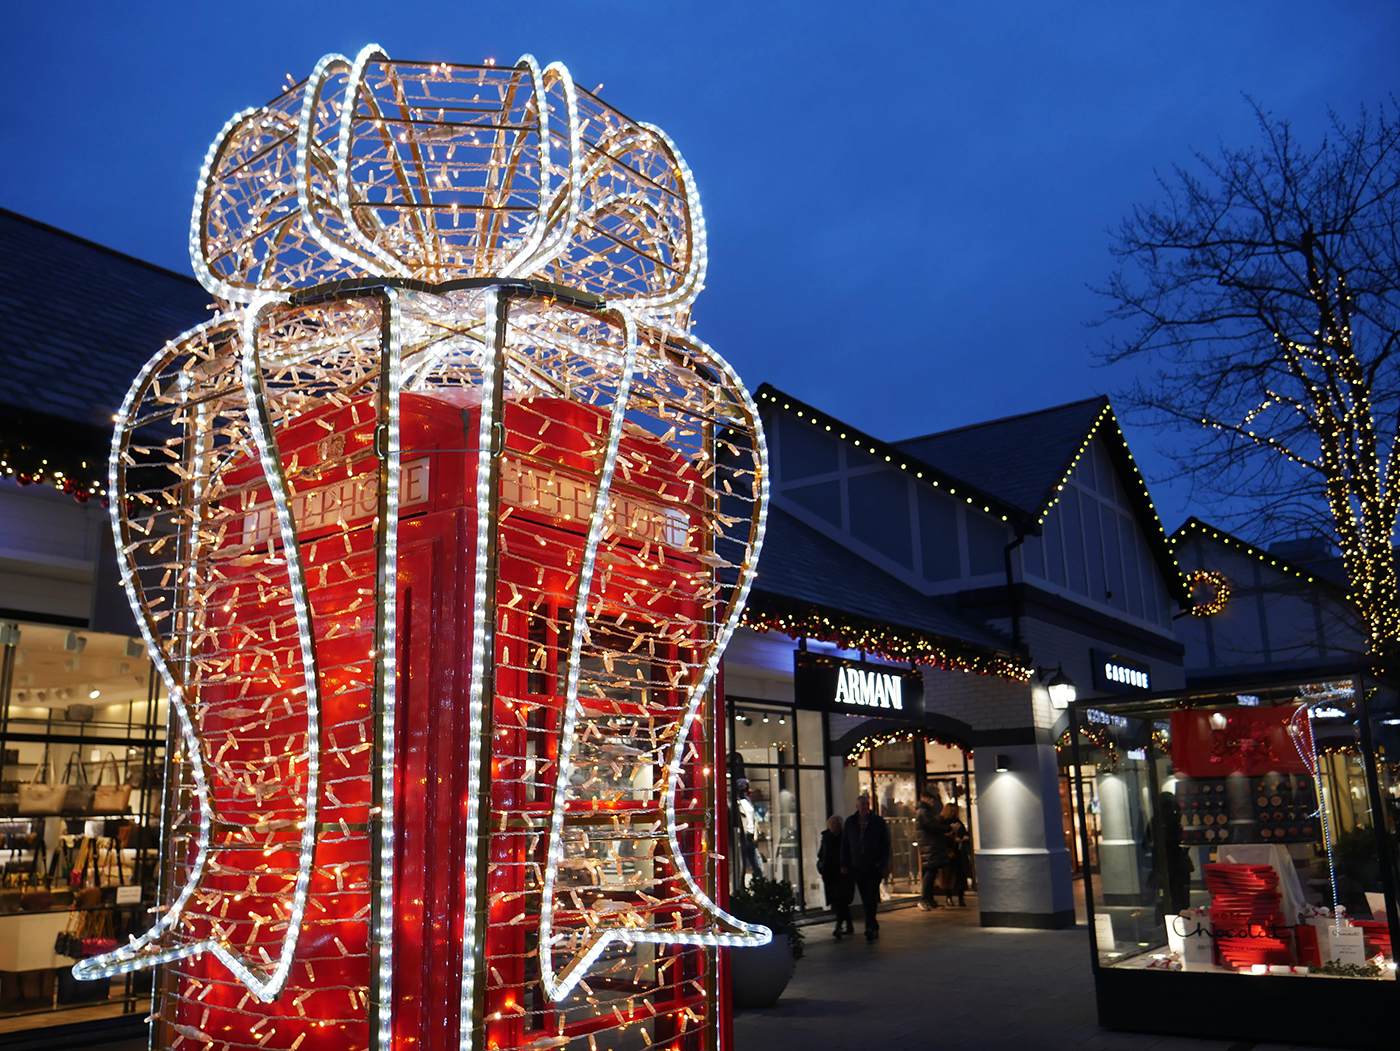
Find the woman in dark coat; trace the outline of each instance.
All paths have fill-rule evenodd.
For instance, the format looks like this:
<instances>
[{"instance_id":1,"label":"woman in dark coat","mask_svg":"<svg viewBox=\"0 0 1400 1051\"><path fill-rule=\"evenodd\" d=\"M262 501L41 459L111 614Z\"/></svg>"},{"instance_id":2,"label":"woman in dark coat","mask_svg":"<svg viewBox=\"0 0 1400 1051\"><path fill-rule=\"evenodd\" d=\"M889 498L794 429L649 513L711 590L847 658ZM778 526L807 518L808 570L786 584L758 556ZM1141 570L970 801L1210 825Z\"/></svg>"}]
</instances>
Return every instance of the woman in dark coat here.
<instances>
[{"instance_id":1,"label":"woman in dark coat","mask_svg":"<svg viewBox=\"0 0 1400 1051\"><path fill-rule=\"evenodd\" d=\"M939 885L951 860L947 837L953 832L952 827L941 819L938 805L939 797L930 787L922 796L915 812L915 819L922 865L922 881L919 908L928 911L938 907L937 894Z\"/></svg>"},{"instance_id":2,"label":"woman in dark coat","mask_svg":"<svg viewBox=\"0 0 1400 1051\"><path fill-rule=\"evenodd\" d=\"M939 821L951 828L945 838L948 845L949 863L942 876L948 906L953 904L953 894L957 896L959 906L965 906L965 896L970 867L970 838L965 825L960 821L958 804L950 802L943 809L939 816Z\"/></svg>"},{"instance_id":3,"label":"woman in dark coat","mask_svg":"<svg viewBox=\"0 0 1400 1051\"><path fill-rule=\"evenodd\" d=\"M817 858L817 869L823 881L827 900L835 910L836 924L833 934L839 939L844 933L854 933L850 906L853 896L853 884L850 877L842 872L841 859L843 820L839 815L832 815L829 819L827 829L822 832Z\"/></svg>"}]
</instances>

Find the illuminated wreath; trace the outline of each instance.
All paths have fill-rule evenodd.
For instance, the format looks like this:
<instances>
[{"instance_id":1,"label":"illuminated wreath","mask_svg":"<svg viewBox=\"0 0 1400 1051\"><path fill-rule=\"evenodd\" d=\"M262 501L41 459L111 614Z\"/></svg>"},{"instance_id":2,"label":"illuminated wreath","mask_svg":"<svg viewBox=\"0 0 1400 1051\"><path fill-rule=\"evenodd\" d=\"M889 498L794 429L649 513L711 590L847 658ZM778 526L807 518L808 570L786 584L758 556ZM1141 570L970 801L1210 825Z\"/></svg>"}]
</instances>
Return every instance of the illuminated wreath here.
<instances>
[{"instance_id":1,"label":"illuminated wreath","mask_svg":"<svg viewBox=\"0 0 1400 1051\"><path fill-rule=\"evenodd\" d=\"M461 897L461 1046L478 1046L494 966L484 922L534 946L540 986L551 1002L564 1000L610 947L763 945L769 929L735 920L712 900L716 864L702 797L712 786L702 706L754 579L769 484L758 409L729 364L688 330L706 265L703 217L689 168L661 129L633 121L574 83L565 67L522 58L514 68L397 62L372 45L354 58L332 54L268 105L235 115L213 143L201 173L189 238L194 269L221 312L157 352L135 380L117 418L109 474L121 576L171 698L177 782L170 794L171 895L148 932L73 969L83 979L171 964L179 1034L197 1042L279 996L288 1004L265 1047L297 1047L316 1026L366 1024L376 1046L389 1046L396 889L396 656L399 511L425 498L423 459L404 443L432 405L459 411L467 437L441 449L467 458L473 581L464 860L450 893ZM484 883L496 836L522 836L533 825L525 892L503 905ZM491 762L515 772L525 797L554 800L543 817L493 801L482 772ZM500 713L553 727L548 762L513 746ZM558 654L558 702L551 707L521 686L544 666L546 648ZM627 867L598 852L600 813L607 831ZM617 788L620 764L653 772ZM586 874L603 891L580 898L577 881ZM253 996L225 995L229 974Z\"/></svg>"},{"instance_id":2,"label":"illuminated wreath","mask_svg":"<svg viewBox=\"0 0 1400 1051\"><path fill-rule=\"evenodd\" d=\"M1200 617L1212 616L1222 611L1229 600L1231 592L1227 578L1218 571L1198 570L1191 573L1187 578L1190 591L1194 598L1198 587L1210 587L1213 596L1206 601L1196 601L1190 609L1192 615Z\"/></svg>"}]
</instances>

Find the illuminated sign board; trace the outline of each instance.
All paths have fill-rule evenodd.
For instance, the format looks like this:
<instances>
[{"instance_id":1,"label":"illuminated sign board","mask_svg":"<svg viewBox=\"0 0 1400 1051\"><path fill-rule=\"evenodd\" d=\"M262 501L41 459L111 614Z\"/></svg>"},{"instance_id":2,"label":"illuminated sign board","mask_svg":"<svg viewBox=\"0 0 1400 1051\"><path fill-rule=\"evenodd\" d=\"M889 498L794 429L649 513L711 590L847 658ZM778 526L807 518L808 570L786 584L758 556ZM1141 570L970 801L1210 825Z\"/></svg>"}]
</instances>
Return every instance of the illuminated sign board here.
<instances>
[{"instance_id":1,"label":"illuminated sign board","mask_svg":"<svg viewBox=\"0 0 1400 1051\"><path fill-rule=\"evenodd\" d=\"M923 675L918 669L837 658L833 656L797 651L795 655L794 683L796 705L801 708L878 718L921 721L923 717Z\"/></svg>"},{"instance_id":2,"label":"illuminated sign board","mask_svg":"<svg viewBox=\"0 0 1400 1051\"><path fill-rule=\"evenodd\" d=\"M1106 693L1129 694L1149 692L1151 688L1150 667L1142 662L1125 658L1113 653L1091 649L1091 656L1095 689Z\"/></svg>"}]
</instances>

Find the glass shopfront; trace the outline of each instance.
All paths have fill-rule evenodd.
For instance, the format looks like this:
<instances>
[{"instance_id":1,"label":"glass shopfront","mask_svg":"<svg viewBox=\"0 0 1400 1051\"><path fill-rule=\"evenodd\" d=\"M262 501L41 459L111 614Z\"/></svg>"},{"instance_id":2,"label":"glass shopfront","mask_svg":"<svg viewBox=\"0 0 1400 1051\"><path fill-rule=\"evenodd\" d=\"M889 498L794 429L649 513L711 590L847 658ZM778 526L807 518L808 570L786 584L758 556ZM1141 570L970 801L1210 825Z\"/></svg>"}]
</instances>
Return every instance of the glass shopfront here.
<instances>
[{"instance_id":1,"label":"glass shopfront","mask_svg":"<svg viewBox=\"0 0 1400 1051\"><path fill-rule=\"evenodd\" d=\"M731 870L736 881L754 876L791 881L802 909L825 907L815 861L826 820L827 794L824 768L824 721L820 713L730 698L729 709L731 746L728 769L731 808ZM747 796L741 793L740 780L747 781Z\"/></svg>"},{"instance_id":2,"label":"glass shopfront","mask_svg":"<svg viewBox=\"0 0 1400 1051\"><path fill-rule=\"evenodd\" d=\"M1365 1008L1389 1015L1398 994L1393 944L1397 936L1395 826L1400 797L1400 710L1394 690L1360 675L1348 679L1241 689L1239 693L1079 703L1073 709L1075 791L1082 854L1099 862L1086 878L1101 1022L1109 1027L1276 1041L1394 1047L1396 1034L1392 1024L1374 1025L1347 1014ZM1305 995L1317 1008L1304 1016L1277 1006ZM1181 995L1193 1002L1193 1012L1177 1010ZM1306 989L1276 984L1293 979L1306 981Z\"/></svg>"},{"instance_id":3,"label":"glass shopfront","mask_svg":"<svg viewBox=\"0 0 1400 1051\"><path fill-rule=\"evenodd\" d=\"M139 1020L150 1011L150 976L142 975L90 982L74 980L69 970L76 959L102 951L149 926L157 888L167 705L143 645L132 638L44 625L0 621L0 758L0 862L0 1034L77 1021L91 1022L115 1016Z\"/></svg>"},{"instance_id":4,"label":"glass shopfront","mask_svg":"<svg viewBox=\"0 0 1400 1051\"><path fill-rule=\"evenodd\" d=\"M851 755L832 756L825 713L731 696L728 700L729 731L730 871L734 888L755 876L791 882L803 911L820 911L829 907L816 863L822 834L832 813L848 818L849 801L862 793L871 795L873 809L888 821L892 842L892 860L886 883L891 896L917 894L922 871L913 814L923 788L930 785L944 803L957 803L975 844L977 836L975 795L969 753L914 730L896 740L875 739ZM848 782L830 783L833 770L840 769ZM968 878L975 889L975 869Z\"/></svg>"}]
</instances>

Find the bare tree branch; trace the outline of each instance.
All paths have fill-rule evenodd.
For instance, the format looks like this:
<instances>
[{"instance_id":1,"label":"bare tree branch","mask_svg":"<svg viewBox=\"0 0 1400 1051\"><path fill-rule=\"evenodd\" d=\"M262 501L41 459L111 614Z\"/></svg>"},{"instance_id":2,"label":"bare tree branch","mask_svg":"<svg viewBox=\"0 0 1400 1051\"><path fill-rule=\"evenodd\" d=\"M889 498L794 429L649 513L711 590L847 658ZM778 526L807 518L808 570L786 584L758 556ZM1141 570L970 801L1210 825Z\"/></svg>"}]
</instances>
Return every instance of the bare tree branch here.
<instances>
[{"instance_id":1,"label":"bare tree branch","mask_svg":"<svg viewBox=\"0 0 1400 1051\"><path fill-rule=\"evenodd\" d=\"M1261 542L1301 530L1326 532L1341 548L1354 600L1367 626L1373 654L1400 657L1400 605L1392 544L1400 507L1400 470L1395 453L1400 424L1400 371L1395 366L1400 340L1400 118L1393 98L1373 115L1364 109L1352 125L1330 113L1330 133L1313 149L1303 147L1289 125L1250 100L1261 135L1257 146L1194 153L1194 163L1157 177L1162 197L1151 205L1138 205L1111 235L1116 267L1099 291L1109 302L1100 322L1123 334L1109 338L1098 355L1104 363L1136 361L1154 366L1155 375L1121 396L1131 413L1178 441L1167 450L1194 495L1209 503L1249 500Z\"/></svg>"}]
</instances>

